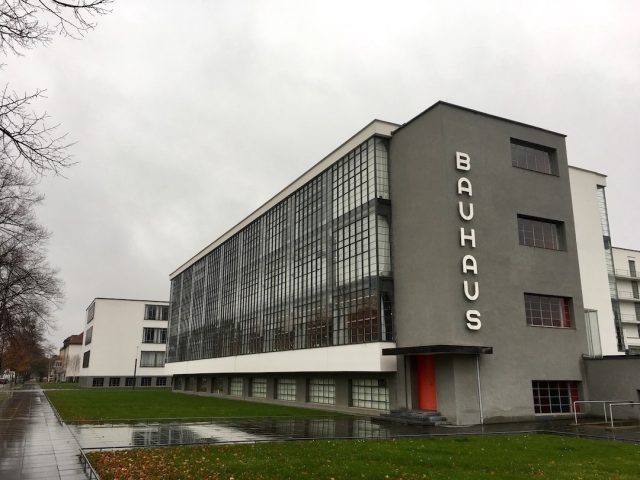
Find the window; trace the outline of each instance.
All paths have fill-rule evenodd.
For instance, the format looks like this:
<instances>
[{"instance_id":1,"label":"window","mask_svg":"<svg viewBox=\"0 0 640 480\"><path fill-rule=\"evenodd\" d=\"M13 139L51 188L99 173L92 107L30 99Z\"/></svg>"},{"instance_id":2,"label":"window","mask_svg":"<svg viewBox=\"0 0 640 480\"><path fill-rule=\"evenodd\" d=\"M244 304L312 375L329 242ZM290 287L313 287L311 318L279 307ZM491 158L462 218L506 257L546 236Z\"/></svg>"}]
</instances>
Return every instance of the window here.
<instances>
[{"instance_id":1,"label":"window","mask_svg":"<svg viewBox=\"0 0 640 480\"><path fill-rule=\"evenodd\" d=\"M545 220L535 219L518 215L518 227L519 241L520 245L556 250L562 250L560 238L561 223Z\"/></svg>"},{"instance_id":2,"label":"window","mask_svg":"<svg viewBox=\"0 0 640 480\"><path fill-rule=\"evenodd\" d=\"M579 400L578 389L578 382L574 381L537 381L532 381L534 409L536 414L555 413L573 413L573 402Z\"/></svg>"},{"instance_id":3,"label":"window","mask_svg":"<svg viewBox=\"0 0 640 480\"><path fill-rule=\"evenodd\" d=\"M152 378L150 377L142 377L141 380L141 386L144 387L150 387L151 385Z\"/></svg>"},{"instance_id":4,"label":"window","mask_svg":"<svg viewBox=\"0 0 640 480\"><path fill-rule=\"evenodd\" d=\"M309 395L308 393L309 402L323 404L328 404L335 405L335 383L334 379L326 378L309 379Z\"/></svg>"},{"instance_id":5,"label":"window","mask_svg":"<svg viewBox=\"0 0 640 480\"><path fill-rule=\"evenodd\" d=\"M635 299L639 299L640 297L640 292L638 286L638 282L636 281L631 281L632 290L633 298Z\"/></svg>"},{"instance_id":6,"label":"window","mask_svg":"<svg viewBox=\"0 0 640 480\"><path fill-rule=\"evenodd\" d=\"M251 389L250 396L258 398L267 398L267 378L252 378L251 383Z\"/></svg>"},{"instance_id":7,"label":"window","mask_svg":"<svg viewBox=\"0 0 640 480\"><path fill-rule=\"evenodd\" d=\"M169 306L147 304L145 307L145 315L144 320L168 320L169 314Z\"/></svg>"},{"instance_id":8,"label":"window","mask_svg":"<svg viewBox=\"0 0 640 480\"><path fill-rule=\"evenodd\" d=\"M637 275L635 260L629 259L628 258L629 272L631 277L636 277Z\"/></svg>"},{"instance_id":9,"label":"window","mask_svg":"<svg viewBox=\"0 0 640 480\"><path fill-rule=\"evenodd\" d=\"M140 367L163 367L165 362L165 351L142 351L140 358Z\"/></svg>"},{"instance_id":10,"label":"window","mask_svg":"<svg viewBox=\"0 0 640 480\"><path fill-rule=\"evenodd\" d=\"M90 357L90 351L86 351L83 355L82 368L87 368L89 367Z\"/></svg>"},{"instance_id":11,"label":"window","mask_svg":"<svg viewBox=\"0 0 640 480\"><path fill-rule=\"evenodd\" d=\"M570 299L562 297L548 296L529 294L525 294L525 307L527 324L533 326L537 326L561 328L569 328L572 326L570 310Z\"/></svg>"},{"instance_id":12,"label":"window","mask_svg":"<svg viewBox=\"0 0 640 480\"><path fill-rule=\"evenodd\" d=\"M281 400L296 401L296 380L292 378L281 378L277 379L276 390L276 398Z\"/></svg>"},{"instance_id":13,"label":"window","mask_svg":"<svg viewBox=\"0 0 640 480\"><path fill-rule=\"evenodd\" d=\"M125 380L125 386L127 387L131 387L135 386L135 377L127 377Z\"/></svg>"},{"instance_id":14,"label":"window","mask_svg":"<svg viewBox=\"0 0 640 480\"><path fill-rule=\"evenodd\" d=\"M100 377L97 377L92 379L92 387L104 387L104 378Z\"/></svg>"},{"instance_id":15,"label":"window","mask_svg":"<svg viewBox=\"0 0 640 480\"><path fill-rule=\"evenodd\" d=\"M92 334L93 326L88 329L87 329L86 333L84 337L85 339L84 343L85 345L89 345L92 341Z\"/></svg>"},{"instance_id":16,"label":"window","mask_svg":"<svg viewBox=\"0 0 640 480\"><path fill-rule=\"evenodd\" d=\"M230 383L230 395L235 396L242 396L243 392L243 379L240 377L232 377Z\"/></svg>"},{"instance_id":17,"label":"window","mask_svg":"<svg viewBox=\"0 0 640 480\"><path fill-rule=\"evenodd\" d=\"M113 378L115 377L111 377L109 380L109 386L112 387L116 387L120 386L120 379L119 377Z\"/></svg>"},{"instance_id":18,"label":"window","mask_svg":"<svg viewBox=\"0 0 640 480\"><path fill-rule=\"evenodd\" d=\"M217 377L215 377L212 382L212 393L223 394L224 392L224 385L223 378Z\"/></svg>"},{"instance_id":19,"label":"window","mask_svg":"<svg viewBox=\"0 0 640 480\"><path fill-rule=\"evenodd\" d=\"M557 168L554 150L544 147L523 142L519 142L512 139L511 144L511 149L512 165L515 167L552 175L557 175Z\"/></svg>"},{"instance_id":20,"label":"window","mask_svg":"<svg viewBox=\"0 0 640 480\"><path fill-rule=\"evenodd\" d=\"M95 313L95 302L94 302L88 307L87 312L87 323L89 323L93 320Z\"/></svg>"},{"instance_id":21,"label":"window","mask_svg":"<svg viewBox=\"0 0 640 480\"><path fill-rule=\"evenodd\" d=\"M143 330L143 337L142 342L147 343L166 344L167 330L166 328L148 328L144 327Z\"/></svg>"},{"instance_id":22,"label":"window","mask_svg":"<svg viewBox=\"0 0 640 480\"><path fill-rule=\"evenodd\" d=\"M198 392L208 392L209 386L209 377L202 376L197 378L197 387L196 387Z\"/></svg>"},{"instance_id":23,"label":"window","mask_svg":"<svg viewBox=\"0 0 640 480\"><path fill-rule=\"evenodd\" d=\"M382 410L389 410L389 389L384 379L354 379L351 383L351 403L353 407L368 408Z\"/></svg>"},{"instance_id":24,"label":"window","mask_svg":"<svg viewBox=\"0 0 640 480\"><path fill-rule=\"evenodd\" d=\"M163 387L167 385L167 378L165 377L157 377L156 380L156 386Z\"/></svg>"}]
</instances>

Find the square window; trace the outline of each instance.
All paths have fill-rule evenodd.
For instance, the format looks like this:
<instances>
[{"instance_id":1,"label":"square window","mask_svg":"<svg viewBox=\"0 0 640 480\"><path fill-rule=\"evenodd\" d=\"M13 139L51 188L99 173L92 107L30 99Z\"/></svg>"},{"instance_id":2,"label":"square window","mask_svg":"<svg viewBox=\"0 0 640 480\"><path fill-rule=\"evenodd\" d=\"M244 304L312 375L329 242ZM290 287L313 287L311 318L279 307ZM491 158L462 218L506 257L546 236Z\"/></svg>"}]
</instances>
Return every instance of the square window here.
<instances>
[{"instance_id":1,"label":"square window","mask_svg":"<svg viewBox=\"0 0 640 480\"><path fill-rule=\"evenodd\" d=\"M563 238L563 223L547 220L539 219L518 215L518 232L520 245L555 250L563 250L562 242Z\"/></svg>"},{"instance_id":2,"label":"square window","mask_svg":"<svg viewBox=\"0 0 640 480\"><path fill-rule=\"evenodd\" d=\"M146 387L150 387L152 378L150 377L142 377L141 380L141 386Z\"/></svg>"},{"instance_id":3,"label":"square window","mask_svg":"<svg viewBox=\"0 0 640 480\"><path fill-rule=\"evenodd\" d=\"M127 377L125 380L125 386L127 387L131 387L135 386L135 377Z\"/></svg>"},{"instance_id":4,"label":"square window","mask_svg":"<svg viewBox=\"0 0 640 480\"><path fill-rule=\"evenodd\" d=\"M104 378L100 377L96 377L92 379L92 387L104 387Z\"/></svg>"},{"instance_id":5,"label":"square window","mask_svg":"<svg viewBox=\"0 0 640 480\"><path fill-rule=\"evenodd\" d=\"M515 167L550 175L558 175L557 162L554 149L542 146L519 141L511 139L511 151L512 165Z\"/></svg>"},{"instance_id":6,"label":"square window","mask_svg":"<svg viewBox=\"0 0 640 480\"><path fill-rule=\"evenodd\" d=\"M109 380L109 386L112 387L116 387L120 386L120 378L118 377L111 377Z\"/></svg>"},{"instance_id":7,"label":"square window","mask_svg":"<svg viewBox=\"0 0 640 480\"><path fill-rule=\"evenodd\" d=\"M527 324L531 326L535 326L561 328L570 328L572 325L570 303L570 299L562 297L550 296L531 294L524 294L525 304L525 312Z\"/></svg>"},{"instance_id":8,"label":"square window","mask_svg":"<svg viewBox=\"0 0 640 480\"><path fill-rule=\"evenodd\" d=\"M578 382L574 381L546 381L534 380L532 383L534 410L536 414L563 413L572 413L574 402L579 400L578 389Z\"/></svg>"}]
</instances>

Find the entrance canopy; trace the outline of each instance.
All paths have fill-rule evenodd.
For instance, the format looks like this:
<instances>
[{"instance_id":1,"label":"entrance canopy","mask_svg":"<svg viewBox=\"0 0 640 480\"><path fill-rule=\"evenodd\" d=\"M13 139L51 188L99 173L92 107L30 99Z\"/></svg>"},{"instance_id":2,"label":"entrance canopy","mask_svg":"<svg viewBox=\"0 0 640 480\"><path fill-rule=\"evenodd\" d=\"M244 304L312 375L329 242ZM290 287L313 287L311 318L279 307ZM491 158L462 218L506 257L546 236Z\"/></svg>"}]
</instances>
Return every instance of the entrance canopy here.
<instances>
[{"instance_id":1,"label":"entrance canopy","mask_svg":"<svg viewBox=\"0 0 640 480\"><path fill-rule=\"evenodd\" d=\"M466 355L489 354L493 354L493 347L485 346L453 345L424 345L420 346L389 348L382 349L382 355L414 355L437 354L461 354Z\"/></svg>"}]
</instances>

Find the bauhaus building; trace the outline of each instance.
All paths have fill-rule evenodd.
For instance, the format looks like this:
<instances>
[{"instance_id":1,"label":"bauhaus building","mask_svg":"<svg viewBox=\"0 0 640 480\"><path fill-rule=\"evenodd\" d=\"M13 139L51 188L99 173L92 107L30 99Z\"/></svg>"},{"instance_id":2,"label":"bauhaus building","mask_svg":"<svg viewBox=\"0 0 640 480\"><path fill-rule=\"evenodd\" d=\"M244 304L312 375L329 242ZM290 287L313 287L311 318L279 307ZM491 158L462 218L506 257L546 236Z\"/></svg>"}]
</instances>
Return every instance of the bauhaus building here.
<instances>
[{"instance_id":1,"label":"bauhaus building","mask_svg":"<svg viewBox=\"0 0 640 480\"><path fill-rule=\"evenodd\" d=\"M587 345L570 185L564 135L440 101L404 125L374 120L282 191L172 273L167 370L176 389L354 411L437 410L452 423L462 424L523 419L571 412L571 401L589 397L581 363Z\"/></svg>"}]
</instances>

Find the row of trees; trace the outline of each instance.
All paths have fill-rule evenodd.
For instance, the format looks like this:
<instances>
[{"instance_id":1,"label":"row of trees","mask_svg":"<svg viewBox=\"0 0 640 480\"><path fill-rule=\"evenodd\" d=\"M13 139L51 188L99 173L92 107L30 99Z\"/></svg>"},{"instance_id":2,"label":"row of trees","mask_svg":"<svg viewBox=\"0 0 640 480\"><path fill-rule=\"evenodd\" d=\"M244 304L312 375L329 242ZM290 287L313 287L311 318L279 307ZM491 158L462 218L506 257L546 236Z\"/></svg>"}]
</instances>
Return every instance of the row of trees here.
<instances>
[{"instance_id":1,"label":"row of trees","mask_svg":"<svg viewBox=\"0 0 640 480\"><path fill-rule=\"evenodd\" d=\"M0 373L6 369L14 370L28 377L33 372L41 376L53 349L46 343L46 335L53 327L52 314L63 299L62 283L56 270L50 266L47 258L46 245L50 232L36 220L35 208L43 201L43 196L34 190L40 176L60 173L73 164L66 135L60 133L58 125L51 124L46 112L37 113L34 107L46 91L40 90L31 93L19 94L6 83L0 92ZM92 18L106 13L110 0L0 0L0 56L22 55L28 49L47 44L58 34L79 38L95 26Z\"/></svg>"}]
</instances>

